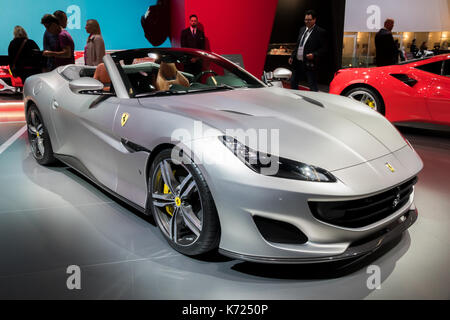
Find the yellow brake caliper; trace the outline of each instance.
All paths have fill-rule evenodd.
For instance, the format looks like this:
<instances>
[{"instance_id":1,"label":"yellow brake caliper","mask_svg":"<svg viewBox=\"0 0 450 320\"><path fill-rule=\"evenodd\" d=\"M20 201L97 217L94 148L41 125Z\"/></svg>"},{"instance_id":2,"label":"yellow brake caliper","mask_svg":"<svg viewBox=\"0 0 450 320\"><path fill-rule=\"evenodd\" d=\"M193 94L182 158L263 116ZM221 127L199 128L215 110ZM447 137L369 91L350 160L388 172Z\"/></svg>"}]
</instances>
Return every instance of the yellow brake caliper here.
<instances>
[{"instance_id":1,"label":"yellow brake caliper","mask_svg":"<svg viewBox=\"0 0 450 320\"><path fill-rule=\"evenodd\" d=\"M166 212L171 216L173 216L174 210L174 206L172 205L167 205L166 207L165 205ZM163 189L163 193L166 194L171 194L169 187L164 183ZM157 174L157 181L161 179L161 172L160 170ZM173 170L173 174L175 175L176 170ZM179 204L176 205L179 206Z\"/></svg>"},{"instance_id":2,"label":"yellow brake caliper","mask_svg":"<svg viewBox=\"0 0 450 320\"><path fill-rule=\"evenodd\" d=\"M173 216L174 208L174 207L169 205L165 207L167 213L171 216ZM165 194L169 194L171 193L169 188L165 183L164 186L163 193Z\"/></svg>"},{"instance_id":3,"label":"yellow brake caliper","mask_svg":"<svg viewBox=\"0 0 450 320\"><path fill-rule=\"evenodd\" d=\"M370 107L370 108L375 109L375 102L373 100L369 99L367 99L365 103Z\"/></svg>"}]
</instances>

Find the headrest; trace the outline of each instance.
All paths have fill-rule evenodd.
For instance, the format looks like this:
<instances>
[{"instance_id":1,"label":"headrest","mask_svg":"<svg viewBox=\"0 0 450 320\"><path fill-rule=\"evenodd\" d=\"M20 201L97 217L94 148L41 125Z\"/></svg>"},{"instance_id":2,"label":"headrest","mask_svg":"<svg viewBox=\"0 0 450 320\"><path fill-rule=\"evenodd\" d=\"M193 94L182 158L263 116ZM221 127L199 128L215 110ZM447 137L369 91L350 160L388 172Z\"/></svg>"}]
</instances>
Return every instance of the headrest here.
<instances>
[{"instance_id":1,"label":"headrest","mask_svg":"<svg viewBox=\"0 0 450 320\"><path fill-rule=\"evenodd\" d=\"M98 80L103 83L105 84L107 83L111 83L111 80L109 76L105 66L104 63L100 63L95 71L94 75L94 79Z\"/></svg>"},{"instance_id":2,"label":"headrest","mask_svg":"<svg viewBox=\"0 0 450 320\"><path fill-rule=\"evenodd\" d=\"M159 71L162 77L163 77L168 80L171 80L176 78L177 77L177 73L178 71L175 65L175 63L171 63L161 62Z\"/></svg>"}]
</instances>

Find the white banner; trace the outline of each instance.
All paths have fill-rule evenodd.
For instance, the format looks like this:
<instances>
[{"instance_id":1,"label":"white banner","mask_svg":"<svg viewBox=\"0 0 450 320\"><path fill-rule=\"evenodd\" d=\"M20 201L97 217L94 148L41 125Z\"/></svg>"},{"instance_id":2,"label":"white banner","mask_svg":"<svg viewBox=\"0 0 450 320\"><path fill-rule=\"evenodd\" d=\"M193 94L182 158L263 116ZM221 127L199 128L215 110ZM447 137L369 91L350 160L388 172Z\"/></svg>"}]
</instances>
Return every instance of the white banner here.
<instances>
[{"instance_id":1,"label":"white banner","mask_svg":"<svg viewBox=\"0 0 450 320\"><path fill-rule=\"evenodd\" d=\"M393 18L395 21L394 32L421 32L450 31L450 0L346 0L344 32L376 32L383 26L384 22L387 18Z\"/></svg>"}]
</instances>

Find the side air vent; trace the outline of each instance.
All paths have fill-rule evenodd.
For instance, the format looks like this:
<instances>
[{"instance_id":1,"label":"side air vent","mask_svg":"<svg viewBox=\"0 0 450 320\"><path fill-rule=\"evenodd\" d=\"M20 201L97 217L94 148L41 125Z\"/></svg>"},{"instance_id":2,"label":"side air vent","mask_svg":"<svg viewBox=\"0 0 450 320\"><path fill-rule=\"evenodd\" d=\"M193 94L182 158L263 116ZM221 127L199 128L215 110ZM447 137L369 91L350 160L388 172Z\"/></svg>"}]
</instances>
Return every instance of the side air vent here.
<instances>
[{"instance_id":1,"label":"side air vent","mask_svg":"<svg viewBox=\"0 0 450 320\"><path fill-rule=\"evenodd\" d=\"M121 141L122 145L130 152L132 153L141 151L150 153L150 151L144 147L141 146L130 141L126 139L122 138Z\"/></svg>"},{"instance_id":2,"label":"side air vent","mask_svg":"<svg viewBox=\"0 0 450 320\"><path fill-rule=\"evenodd\" d=\"M250 114L249 114L236 111L230 110L221 110L219 111L226 112L240 115L249 116L254 116Z\"/></svg>"},{"instance_id":3,"label":"side air vent","mask_svg":"<svg viewBox=\"0 0 450 320\"><path fill-rule=\"evenodd\" d=\"M295 226L288 223L263 217L257 216L252 217L259 231L266 241L275 243L294 244L305 244L308 240L307 236Z\"/></svg>"},{"instance_id":4,"label":"side air vent","mask_svg":"<svg viewBox=\"0 0 450 320\"><path fill-rule=\"evenodd\" d=\"M408 77L408 75L404 74L389 74L393 77L399 80L412 88L417 82L418 81L412 78Z\"/></svg>"}]
</instances>

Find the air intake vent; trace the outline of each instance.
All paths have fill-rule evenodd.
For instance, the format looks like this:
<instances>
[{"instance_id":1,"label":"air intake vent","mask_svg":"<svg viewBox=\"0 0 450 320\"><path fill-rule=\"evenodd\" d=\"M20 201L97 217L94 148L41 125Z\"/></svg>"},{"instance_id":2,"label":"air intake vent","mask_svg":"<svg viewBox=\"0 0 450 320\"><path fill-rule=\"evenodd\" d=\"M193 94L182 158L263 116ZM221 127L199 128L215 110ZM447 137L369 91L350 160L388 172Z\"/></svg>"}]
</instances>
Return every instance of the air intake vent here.
<instances>
[{"instance_id":1,"label":"air intake vent","mask_svg":"<svg viewBox=\"0 0 450 320\"><path fill-rule=\"evenodd\" d=\"M276 243L293 244L302 244L307 243L308 239L305 234L296 227L288 223L276 220L266 218L258 216L254 216L253 218L258 229L261 234L267 241Z\"/></svg>"},{"instance_id":2,"label":"air intake vent","mask_svg":"<svg viewBox=\"0 0 450 320\"><path fill-rule=\"evenodd\" d=\"M321 221L338 226L350 228L358 228L366 226L381 220L387 217L395 212L407 203L413 190L413 186L418 181L416 177L394 188L376 195L361 199L346 201L318 202L314 201L310 201L309 206L312 213L315 218Z\"/></svg>"},{"instance_id":3,"label":"air intake vent","mask_svg":"<svg viewBox=\"0 0 450 320\"><path fill-rule=\"evenodd\" d=\"M417 82L418 81L414 79L409 77L405 74L389 74L393 77L401 81L407 85L411 87L413 87Z\"/></svg>"},{"instance_id":4,"label":"air intake vent","mask_svg":"<svg viewBox=\"0 0 450 320\"><path fill-rule=\"evenodd\" d=\"M316 100L306 97L302 96L303 99L308 102L317 106L324 108L324 105L320 102Z\"/></svg>"}]
</instances>

